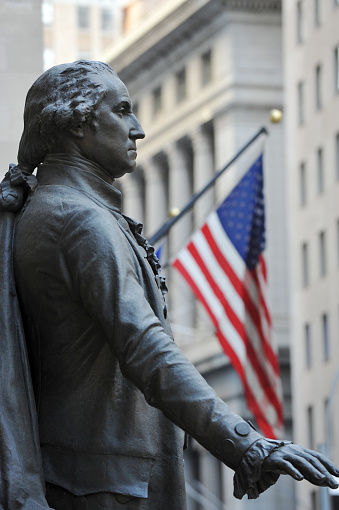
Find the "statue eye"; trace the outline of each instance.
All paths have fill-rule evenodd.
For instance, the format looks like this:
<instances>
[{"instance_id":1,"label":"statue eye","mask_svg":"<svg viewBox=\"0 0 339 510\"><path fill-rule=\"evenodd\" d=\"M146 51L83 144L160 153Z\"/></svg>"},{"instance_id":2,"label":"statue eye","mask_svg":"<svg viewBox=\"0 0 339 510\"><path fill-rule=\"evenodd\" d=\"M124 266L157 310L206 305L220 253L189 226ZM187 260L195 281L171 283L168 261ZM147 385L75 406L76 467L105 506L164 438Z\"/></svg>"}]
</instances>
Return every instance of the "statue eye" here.
<instances>
[{"instance_id":1,"label":"statue eye","mask_svg":"<svg viewBox=\"0 0 339 510\"><path fill-rule=\"evenodd\" d=\"M130 113L131 113L131 106L127 104L121 105L117 113L122 117L122 116L127 115Z\"/></svg>"}]
</instances>

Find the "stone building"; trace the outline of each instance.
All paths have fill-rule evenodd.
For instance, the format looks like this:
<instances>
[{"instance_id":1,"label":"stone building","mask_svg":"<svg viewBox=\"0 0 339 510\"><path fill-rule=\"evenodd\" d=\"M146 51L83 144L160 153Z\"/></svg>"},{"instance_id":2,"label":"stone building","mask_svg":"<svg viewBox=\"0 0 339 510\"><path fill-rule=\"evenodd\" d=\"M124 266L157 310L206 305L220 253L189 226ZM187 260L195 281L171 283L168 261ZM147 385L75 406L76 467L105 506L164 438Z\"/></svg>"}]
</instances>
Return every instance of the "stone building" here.
<instances>
[{"instance_id":1,"label":"stone building","mask_svg":"<svg viewBox=\"0 0 339 510\"><path fill-rule=\"evenodd\" d=\"M44 70L59 63L71 62L81 59L94 59L113 42L121 32L122 18L121 0L42 0L42 13L44 44Z\"/></svg>"},{"instance_id":2,"label":"stone building","mask_svg":"<svg viewBox=\"0 0 339 510\"><path fill-rule=\"evenodd\" d=\"M32 83L42 73L42 39L41 16L41 0L0 0L0 176L4 175L8 168L8 163L16 163L18 146L23 127L23 113L26 94Z\"/></svg>"},{"instance_id":3,"label":"stone building","mask_svg":"<svg viewBox=\"0 0 339 510\"><path fill-rule=\"evenodd\" d=\"M283 22L284 30L285 81L286 107L286 146L288 181L288 215L290 243L291 341L292 364L293 370L294 433L295 441L304 442L308 447L319 449L329 442L327 452L335 462L339 463L339 389L336 384L339 373L339 288L338 284L339 268L339 32L339 1L286 0ZM318 489L302 483L298 488L298 501L312 510L328 509L325 499L327 491Z\"/></svg>"},{"instance_id":4,"label":"stone building","mask_svg":"<svg viewBox=\"0 0 339 510\"><path fill-rule=\"evenodd\" d=\"M225 165L262 125L269 123L269 113L272 108L281 108L283 103L282 53L281 40L281 2L276 0L247 1L219 0L173 0L169 2L158 2L158 8L143 11L148 14L133 24L131 15L128 31L119 43L108 49L101 58L110 63L127 85L134 103L134 109L146 133L146 138L138 143L138 166L136 172L117 181L123 190L124 209L127 214L144 221L146 235L151 236L166 219L171 208L181 208L196 191L200 189L215 172ZM285 186L284 137L282 125L272 125L265 146L265 176L267 219L268 263L274 343L278 346L283 378L285 401L286 435L291 435L289 371L289 338ZM176 341L219 395L229 403L232 409L246 417L250 417L244 401L242 389L238 378L214 336L213 331L201 307L195 302L187 285L173 270L168 269L170 315ZM260 498L260 502L236 501L232 495L232 473L193 441L186 457L189 509L242 508L294 508L294 485L285 477L276 487ZM244 155L241 159L170 233L163 249L163 261L170 260L189 237L193 229L200 226L213 206L224 198L231 185L249 165L265 141L261 140Z\"/></svg>"}]
</instances>

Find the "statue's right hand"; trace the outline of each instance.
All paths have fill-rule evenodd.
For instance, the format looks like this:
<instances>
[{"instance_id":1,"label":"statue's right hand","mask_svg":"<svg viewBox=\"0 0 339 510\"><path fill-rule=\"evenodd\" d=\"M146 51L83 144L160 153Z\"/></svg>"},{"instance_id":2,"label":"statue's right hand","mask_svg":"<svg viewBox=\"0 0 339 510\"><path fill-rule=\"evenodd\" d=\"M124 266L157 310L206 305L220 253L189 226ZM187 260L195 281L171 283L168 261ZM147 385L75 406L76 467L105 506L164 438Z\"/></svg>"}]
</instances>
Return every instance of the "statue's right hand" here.
<instances>
[{"instance_id":1,"label":"statue's right hand","mask_svg":"<svg viewBox=\"0 0 339 510\"><path fill-rule=\"evenodd\" d=\"M333 489L339 486L338 482L332 476L339 477L339 470L337 466L323 455L319 453L297 445L292 444L288 444L272 452L265 460L262 467L262 471L270 471L279 474L287 474L298 480L306 479L311 483L318 486L327 486Z\"/></svg>"}]
</instances>

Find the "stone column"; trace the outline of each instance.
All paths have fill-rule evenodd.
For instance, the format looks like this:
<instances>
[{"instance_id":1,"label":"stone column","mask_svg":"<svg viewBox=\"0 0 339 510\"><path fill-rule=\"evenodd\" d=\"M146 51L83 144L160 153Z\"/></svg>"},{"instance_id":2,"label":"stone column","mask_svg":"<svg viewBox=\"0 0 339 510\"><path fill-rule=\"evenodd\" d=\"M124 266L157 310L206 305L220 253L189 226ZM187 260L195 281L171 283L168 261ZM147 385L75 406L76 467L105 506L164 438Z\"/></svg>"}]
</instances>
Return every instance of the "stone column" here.
<instances>
[{"instance_id":1,"label":"stone column","mask_svg":"<svg viewBox=\"0 0 339 510\"><path fill-rule=\"evenodd\" d=\"M183 148L174 143L169 148L167 152L169 168L169 208L171 209L175 207L180 210L190 200L192 193L192 186L184 150ZM174 254L181 248L188 239L192 229L192 214L188 213L173 227L170 233L171 253Z\"/></svg>"},{"instance_id":2,"label":"stone column","mask_svg":"<svg viewBox=\"0 0 339 510\"><path fill-rule=\"evenodd\" d=\"M200 191L214 175L214 161L213 146L211 137L207 130L200 126L191 133L191 138L193 150L193 154L194 174L193 179L194 193ZM203 225L214 206L214 187L212 187L194 204L194 224L196 230ZM196 301L195 306L196 327L207 335L211 334L212 328L211 322L203 306L200 302Z\"/></svg>"},{"instance_id":3,"label":"stone column","mask_svg":"<svg viewBox=\"0 0 339 510\"><path fill-rule=\"evenodd\" d=\"M201 190L213 176L214 172L214 162L212 142L208 132L203 127L199 127L191 133L191 137L193 150L194 170L194 175L193 184L195 193ZM213 187L198 200L194 207L194 218L196 227L200 227L211 211L214 204L214 190Z\"/></svg>"},{"instance_id":4,"label":"stone column","mask_svg":"<svg viewBox=\"0 0 339 510\"><path fill-rule=\"evenodd\" d=\"M165 170L163 166L153 158L150 158L145 165L145 179L146 183L145 196L146 206L145 223L145 234L149 237L153 235L162 225L168 218L168 202L165 178Z\"/></svg>"},{"instance_id":5,"label":"stone column","mask_svg":"<svg viewBox=\"0 0 339 510\"><path fill-rule=\"evenodd\" d=\"M143 222L144 220L144 199L143 192L141 184L141 175L131 174L126 174L121 182L123 192L124 208L124 213L138 221Z\"/></svg>"},{"instance_id":6,"label":"stone column","mask_svg":"<svg viewBox=\"0 0 339 510\"><path fill-rule=\"evenodd\" d=\"M175 143L169 147L167 152L169 168L169 205L170 209L174 207L181 209L191 197L192 191L188 165L183 148ZM194 313L193 306L193 296L191 290L177 270L172 269L170 276L170 298L171 320L176 324L186 326L193 326ZM176 255L188 240L192 231L192 214L188 213L172 228L169 234L169 248L170 258ZM180 339L176 337L180 344Z\"/></svg>"},{"instance_id":7,"label":"stone column","mask_svg":"<svg viewBox=\"0 0 339 510\"><path fill-rule=\"evenodd\" d=\"M221 476L221 470L220 461L213 457L209 452L205 451L201 451L199 468L200 467L200 481L203 486L209 491L211 495L209 496L210 500L219 506L222 497ZM205 496L207 496L206 492Z\"/></svg>"}]
</instances>

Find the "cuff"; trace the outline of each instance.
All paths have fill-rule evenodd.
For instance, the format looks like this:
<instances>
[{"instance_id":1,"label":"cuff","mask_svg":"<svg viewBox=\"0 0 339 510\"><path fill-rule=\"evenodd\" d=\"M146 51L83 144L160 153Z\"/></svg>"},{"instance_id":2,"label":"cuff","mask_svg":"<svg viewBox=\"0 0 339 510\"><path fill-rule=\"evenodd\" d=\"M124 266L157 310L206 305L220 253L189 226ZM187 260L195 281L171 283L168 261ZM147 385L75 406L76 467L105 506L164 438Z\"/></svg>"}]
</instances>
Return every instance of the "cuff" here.
<instances>
[{"instance_id":1,"label":"cuff","mask_svg":"<svg viewBox=\"0 0 339 510\"><path fill-rule=\"evenodd\" d=\"M279 474L267 471L262 472L262 466L265 459L274 451L287 444L291 444L291 441L280 441L263 438L256 441L245 453L235 473L233 482L234 484L234 495L237 499L241 499L246 493L249 499L255 499L263 492L270 487L275 484L279 477Z\"/></svg>"}]
</instances>

